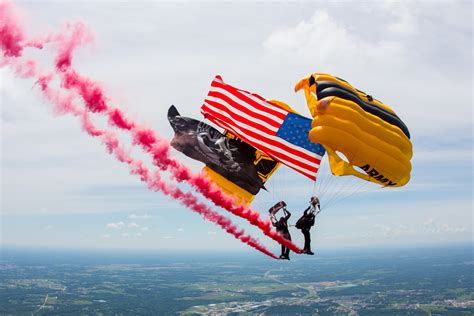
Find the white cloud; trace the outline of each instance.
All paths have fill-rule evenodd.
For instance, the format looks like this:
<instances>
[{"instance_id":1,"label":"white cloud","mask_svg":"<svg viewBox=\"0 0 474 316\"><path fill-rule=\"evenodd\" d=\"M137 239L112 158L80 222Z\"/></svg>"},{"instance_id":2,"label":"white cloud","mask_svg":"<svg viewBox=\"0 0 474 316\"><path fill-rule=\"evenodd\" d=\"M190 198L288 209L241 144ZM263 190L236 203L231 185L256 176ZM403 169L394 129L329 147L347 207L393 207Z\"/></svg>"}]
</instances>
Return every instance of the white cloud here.
<instances>
[{"instance_id":1,"label":"white cloud","mask_svg":"<svg viewBox=\"0 0 474 316\"><path fill-rule=\"evenodd\" d=\"M124 227L125 225L125 223L121 221L119 222L114 223L114 222L106 224L106 228L109 229L120 229Z\"/></svg>"},{"instance_id":2,"label":"white cloud","mask_svg":"<svg viewBox=\"0 0 474 316\"><path fill-rule=\"evenodd\" d=\"M130 223L126 226L129 228L138 228L139 226L137 223L133 222Z\"/></svg>"},{"instance_id":3,"label":"white cloud","mask_svg":"<svg viewBox=\"0 0 474 316\"><path fill-rule=\"evenodd\" d=\"M428 226L432 224L434 221L434 219L432 218L430 218L426 220L423 224L424 226Z\"/></svg>"},{"instance_id":4,"label":"white cloud","mask_svg":"<svg viewBox=\"0 0 474 316\"><path fill-rule=\"evenodd\" d=\"M166 240L173 239L173 236L166 235L168 236L164 236L163 239L168 239Z\"/></svg>"},{"instance_id":5,"label":"white cloud","mask_svg":"<svg viewBox=\"0 0 474 316\"><path fill-rule=\"evenodd\" d=\"M419 233L420 232L413 228L409 228L407 225L401 224L394 224L388 225L378 224L374 224L375 231L371 231L371 235L376 236L381 234L382 236L390 238L394 238L398 237L402 235L406 236L409 235L415 235Z\"/></svg>"},{"instance_id":6,"label":"white cloud","mask_svg":"<svg viewBox=\"0 0 474 316\"><path fill-rule=\"evenodd\" d=\"M215 235L218 233L215 231L208 231L207 234L210 235Z\"/></svg>"},{"instance_id":7,"label":"white cloud","mask_svg":"<svg viewBox=\"0 0 474 316\"><path fill-rule=\"evenodd\" d=\"M48 225L44 227L44 230L50 230L54 227L52 225Z\"/></svg>"},{"instance_id":8,"label":"white cloud","mask_svg":"<svg viewBox=\"0 0 474 316\"><path fill-rule=\"evenodd\" d=\"M468 231L468 228L464 225L455 225L446 223L442 223L434 221L431 217L429 220L425 222L422 228L423 232L427 233L438 234L446 235L447 234L455 234L464 233Z\"/></svg>"},{"instance_id":9,"label":"white cloud","mask_svg":"<svg viewBox=\"0 0 474 316\"><path fill-rule=\"evenodd\" d=\"M272 33L263 44L266 51L281 58L288 58L290 53L295 62L304 63L310 61L327 69L361 69L369 64L373 66L382 65L385 70L387 66L395 67L405 59L406 50L401 43L388 40L372 41L366 40L357 33L348 29L334 17L329 15L327 11L317 10L309 20L304 20L294 26L284 27L277 31ZM387 60L392 61L387 64Z\"/></svg>"},{"instance_id":10,"label":"white cloud","mask_svg":"<svg viewBox=\"0 0 474 316\"><path fill-rule=\"evenodd\" d=\"M414 3L375 4L363 6L373 12L369 15L364 15L365 23L351 23L340 15L340 10L318 9L310 18L289 26L283 26L270 34L263 44L268 59L272 64L291 65L296 69L307 70L300 77L315 72L328 72L344 78L356 87L391 105L412 131L413 136L430 135L442 125L447 130L451 127L466 130L472 120L471 113L472 96L471 89L472 77L467 69L471 69L473 58L462 49L453 51L452 47L462 47L473 41L470 22L459 20L459 25L451 23L452 15L464 15L467 8L457 5L442 4L436 5ZM389 11L389 17L384 21L379 21L377 16L386 16ZM442 39L433 34L445 34ZM441 9L451 13L440 14ZM453 105L448 111L447 104ZM452 80L453 76L461 80ZM458 114L466 113L465 117ZM444 56L450 56L448 61Z\"/></svg>"},{"instance_id":11,"label":"white cloud","mask_svg":"<svg viewBox=\"0 0 474 316\"><path fill-rule=\"evenodd\" d=\"M399 244L413 245L424 244L432 244L440 241L455 242L471 240L473 230L471 200L441 200L421 201L417 199L416 201L402 199L396 203L390 202L386 204L381 202L364 204L348 205L334 208L322 213L318 216L315 228L312 232L316 240L320 238L325 241L322 246L351 245L363 244L368 245ZM350 214L347 212L350 207Z\"/></svg>"},{"instance_id":12,"label":"white cloud","mask_svg":"<svg viewBox=\"0 0 474 316\"><path fill-rule=\"evenodd\" d=\"M151 218L151 216L147 214L133 214L129 215L129 218L132 219L146 219Z\"/></svg>"},{"instance_id":13,"label":"white cloud","mask_svg":"<svg viewBox=\"0 0 474 316\"><path fill-rule=\"evenodd\" d=\"M178 227L177 232L182 232L185 230L183 228L179 228Z\"/></svg>"},{"instance_id":14,"label":"white cloud","mask_svg":"<svg viewBox=\"0 0 474 316\"><path fill-rule=\"evenodd\" d=\"M137 237L142 237L142 233L139 232L134 235Z\"/></svg>"},{"instance_id":15,"label":"white cloud","mask_svg":"<svg viewBox=\"0 0 474 316\"><path fill-rule=\"evenodd\" d=\"M146 227L142 227L141 230L144 231L148 231L149 229L149 227L145 226Z\"/></svg>"},{"instance_id":16,"label":"white cloud","mask_svg":"<svg viewBox=\"0 0 474 316\"><path fill-rule=\"evenodd\" d=\"M102 234L100 237L103 239L108 239L112 236L109 234Z\"/></svg>"},{"instance_id":17,"label":"white cloud","mask_svg":"<svg viewBox=\"0 0 474 316\"><path fill-rule=\"evenodd\" d=\"M130 237L130 234L126 232L124 232L123 234L122 232L122 237L126 238Z\"/></svg>"},{"instance_id":18,"label":"white cloud","mask_svg":"<svg viewBox=\"0 0 474 316\"><path fill-rule=\"evenodd\" d=\"M356 229L349 231L333 233L321 233L319 239L324 240L326 246L330 244L342 244L349 245L355 241L362 242L369 244L382 244L388 242L398 243L403 240L411 241L412 244L427 243L430 241L442 239L447 240L460 240L469 234L469 228L463 225L438 224L428 221L429 224L423 225L421 223L403 224L390 223L386 224L373 224L371 228L364 226L365 230Z\"/></svg>"}]
</instances>

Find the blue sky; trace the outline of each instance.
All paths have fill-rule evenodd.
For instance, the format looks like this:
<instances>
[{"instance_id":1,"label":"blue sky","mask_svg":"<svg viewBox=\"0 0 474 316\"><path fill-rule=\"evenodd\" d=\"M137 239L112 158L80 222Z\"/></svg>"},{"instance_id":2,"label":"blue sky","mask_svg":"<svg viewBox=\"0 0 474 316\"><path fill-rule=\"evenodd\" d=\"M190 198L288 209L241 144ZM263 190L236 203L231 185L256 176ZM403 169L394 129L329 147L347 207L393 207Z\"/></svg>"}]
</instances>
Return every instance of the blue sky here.
<instances>
[{"instance_id":1,"label":"blue sky","mask_svg":"<svg viewBox=\"0 0 474 316\"><path fill-rule=\"evenodd\" d=\"M348 80L353 85L392 106L410 129L414 148L412 180L406 187L392 190L380 190L354 196L329 207L320 214L313 238L315 244L324 248L431 244L472 241L472 215L472 4L466 1L423 2L362 2L355 6L345 2L252 3L150 2L137 4L109 2L17 2L27 22L26 29L34 32L56 29L68 21L83 20L95 33L95 43L79 51L73 63L81 72L104 83L114 105L122 108L136 120L154 128L165 138L173 137L165 115L169 105L175 104L183 115L200 118L199 108L215 75L220 74L226 82L269 98L281 99L309 117L303 95L293 93L293 86L301 78L313 72L328 72ZM3 67L0 71L1 113L1 173L2 245L161 249L247 249L231 237L163 195L150 192L119 163L106 153L101 144L81 131L79 123L72 117L55 117L32 81L17 79L9 69ZM269 192L261 192L254 204L256 209L265 212L276 200L285 199L295 218L304 209L313 189L312 182L283 167L268 183ZM203 166L174 151L175 157L198 171ZM239 226L258 236L258 232L241 220L234 219ZM261 241L278 253L277 245L261 236ZM132 150L135 157L147 159L139 150ZM38 57L45 63L51 62L47 53ZM295 230L292 236L301 244L301 234Z\"/></svg>"}]
</instances>

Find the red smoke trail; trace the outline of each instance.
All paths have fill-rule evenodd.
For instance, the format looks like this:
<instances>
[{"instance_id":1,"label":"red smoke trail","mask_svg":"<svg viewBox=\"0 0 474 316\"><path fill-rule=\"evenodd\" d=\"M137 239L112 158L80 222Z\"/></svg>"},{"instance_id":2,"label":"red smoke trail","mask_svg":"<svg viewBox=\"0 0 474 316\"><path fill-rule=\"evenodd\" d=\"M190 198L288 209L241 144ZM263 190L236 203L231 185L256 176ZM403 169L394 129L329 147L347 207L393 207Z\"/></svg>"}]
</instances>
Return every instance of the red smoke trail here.
<instances>
[{"instance_id":1,"label":"red smoke trail","mask_svg":"<svg viewBox=\"0 0 474 316\"><path fill-rule=\"evenodd\" d=\"M239 230L229 219L216 212L211 210L207 205L198 202L197 198L190 192L186 193L178 188L168 184L159 177L159 170L151 173L141 161L135 160L121 147L118 139L113 132L99 129L90 121L88 112L74 105L74 96L71 92L67 95L63 95L58 91L50 89L49 84L53 77L51 74L43 74L37 70L36 62L29 60L21 60L20 57L23 48L20 43L23 39L22 33L20 29L8 24L15 20L11 19L6 23L2 23L0 26L2 37L2 49L5 57L1 65L9 65L14 69L16 74L23 78L36 78L38 83L45 98L55 106L55 112L63 114L70 113L80 118L84 130L90 135L94 137L100 137L102 141L106 146L109 153L114 154L119 161L128 164L131 174L139 175L141 180L147 183L149 188L154 191L159 191L178 200L183 204L195 212L199 213L206 219L218 225L231 235L243 242L269 256L276 259L277 257L260 244L258 240L248 235L244 234L244 230ZM6 9L4 3L0 3L0 16L6 16ZM16 58L8 58L12 56Z\"/></svg>"},{"instance_id":2,"label":"red smoke trail","mask_svg":"<svg viewBox=\"0 0 474 316\"><path fill-rule=\"evenodd\" d=\"M107 151L112 154L121 162L125 163L129 166L131 174L138 175L142 181L148 184L148 188L154 191L161 192L179 201L193 211L199 214L205 219L218 225L227 232L242 242L275 259L278 258L268 250L256 239L246 234L236 226L226 217L210 209L207 205L200 203L196 197L190 192L186 193L174 186L168 184L160 178L159 171L151 173L143 163L142 161L135 160L121 147L118 139L113 132L96 128L90 119L88 112L74 105L74 94L63 95L56 91L49 88L49 83L52 79L52 75L41 75L34 71L31 71L23 78L36 77L38 83L45 98L55 106L55 112L63 114L70 113L80 118L84 130L90 135L94 137L100 137L103 144L107 147ZM22 63L17 60L8 64L17 69L21 69L32 63L30 61Z\"/></svg>"},{"instance_id":3,"label":"red smoke trail","mask_svg":"<svg viewBox=\"0 0 474 316\"><path fill-rule=\"evenodd\" d=\"M69 36L63 36L63 40L59 46L56 61L56 69L62 80L62 86L67 89L74 89L83 99L88 110L93 112L107 114L109 124L124 130L130 131L136 144L140 145L144 150L152 155L154 164L163 170L169 170L177 181L189 183L217 206L221 207L235 215L243 218L253 225L257 226L266 235L297 253L302 253L301 249L272 229L270 221L261 219L259 213L243 206L235 206L232 198L213 185L205 176L193 174L189 169L170 156L168 142L160 138L150 129L140 125L126 118L124 113L120 109L110 106L101 85L94 81L81 75L72 68L72 55L74 50L81 43L85 42L84 38L88 35L87 31L81 23L77 28L71 27Z\"/></svg>"},{"instance_id":4,"label":"red smoke trail","mask_svg":"<svg viewBox=\"0 0 474 316\"><path fill-rule=\"evenodd\" d=\"M48 42L59 42L58 53L56 60L56 68L62 79L62 86L67 89L74 89L78 92L85 102L87 109L93 112L106 113L109 118L109 124L131 132L135 143L141 145L144 150L152 154L154 164L164 170L170 169L176 180L188 182L206 197L219 206L234 214L244 218L261 229L263 233L299 254L302 250L273 230L269 221L260 219L259 213L243 206L234 206L232 198L227 195L210 183L208 179L202 176L193 174L189 169L170 157L169 152L169 143L162 139L158 138L152 130L127 120L121 110L110 106L101 86L97 83L80 75L71 67L72 53L76 47L91 40L92 36L86 27L82 23L68 25L67 32L49 35L42 39L33 40L28 43L28 46L41 47ZM21 46L17 45L18 49L21 53ZM23 40L22 35L16 38Z\"/></svg>"},{"instance_id":5,"label":"red smoke trail","mask_svg":"<svg viewBox=\"0 0 474 316\"><path fill-rule=\"evenodd\" d=\"M24 40L23 30L18 22L19 18L15 9L9 2L0 2L0 40L3 53L5 57L15 57L20 56L23 48L21 44Z\"/></svg>"}]
</instances>

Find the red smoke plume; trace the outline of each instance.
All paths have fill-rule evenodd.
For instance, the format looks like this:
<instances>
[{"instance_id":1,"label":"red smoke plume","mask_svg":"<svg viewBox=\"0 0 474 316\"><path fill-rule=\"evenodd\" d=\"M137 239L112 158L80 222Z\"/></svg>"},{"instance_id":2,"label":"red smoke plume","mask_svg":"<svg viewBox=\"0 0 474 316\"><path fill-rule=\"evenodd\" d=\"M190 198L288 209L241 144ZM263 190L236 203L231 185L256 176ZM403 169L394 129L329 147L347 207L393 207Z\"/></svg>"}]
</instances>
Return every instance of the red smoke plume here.
<instances>
[{"instance_id":1,"label":"red smoke plume","mask_svg":"<svg viewBox=\"0 0 474 316\"><path fill-rule=\"evenodd\" d=\"M72 114L80 119L84 130L90 135L94 137L99 137L109 153L114 154L118 161L128 164L131 174L138 175L143 182L147 183L149 189L155 191L161 192L177 200L195 212L199 214L205 219L218 225L227 232L242 242L273 258L278 258L268 250L256 239L240 230L226 217L210 209L207 205L200 203L196 197L190 192L186 193L174 186L167 183L160 178L160 171L150 172L142 161L133 159L121 145L119 140L114 132L97 128L89 118L89 112L79 107L74 104L74 95L71 93L64 95L58 91L50 88L49 84L52 79L51 75L41 73L31 70L26 78L35 77L44 97L54 105L55 112L62 114ZM21 69L32 63L16 58L7 64L17 69Z\"/></svg>"},{"instance_id":2,"label":"red smoke plume","mask_svg":"<svg viewBox=\"0 0 474 316\"><path fill-rule=\"evenodd\" d=\"M295 252L301 253L301 249L272 229L270 221L261 219L259 213L243 206L236 206L233 202L233 198L227 195L209 181L205 176L193 174L189 169L170 156L168 142L160 138L150 129L130 121L121 110L110 105L100 84L80 74L72 68L72 53L79 44L85 42L84 37L87 33L83 25L79 23L77 31L72 27L69 36L63 36L64 40L59 44L58 55L56 59L56 69L61 78L63 87L67 89L74 89L83 99L89 111L107 114L109 124L132 133L135 144L141 145L144 150L152 155L154 164L163 170L169 170L177 181L189 183L217 206L221 207L235 215L243 218L253 225L257 226L266 235Z\"/></svg>"},{"instance_id":3,"label":"red smoke plume","mask_svg":"<svg viewBox=\"0 0 474 316\"><path fill-rule=\"evenodd\" d=\"M97 129L88 118L88 111L77 112L70 105L68 97L63 103L56 103L59 108L74 114L79 114L85 131L92 136L100 136L109 153L115 154L116 158L122 162L128 164L131 174L138 175L143 182L147 183L150 190L161 192L179 201L193 211L200 214L205 219L218 225L227 232L236 238L252 247L273 258L277 258L254 238L245 234L243 230L239 230L230 220L217 212L210 209L207 205L200 203L194 195L189 192L185 193L180 189L167 183L160 178L160 170L151 173L141 160L135 160L121 147L118 139L114 133L110 131L106 131ZM49 96L47 85L42 85L42 90L47 97Z\"/></svg>"},{"instance_id":4,"label":"red smoke plume","mask_svg":"<svg viewBox=\"0 0 474 316\"><path fill-rule=\"evenodd\" d=\"M152 130L127 119L121 110L110 106L100 84L82 76L72 68L72 54L75 48L91 40L92 36L86 27L80 23L68 26L65 32L49 35L43 38L25 42L23 34L16 19L8 13L12 9L9 4L1 3L0 7L2 43L2 49L5 61L0 64L7 64L13 67L18 75L25 77L32 77L35 73L36 65L34 61L17 62L24 47L31 46L42 48L48 41L56 45L57 53L55 61L56 71L61 79L61 86L70 92L74 91L81 96L89 112L106 114L110 125L129 131L132 135L134 144L140 145L144 150L152 155L154 164L162 170L169 170L177 181L186 181L216 205L248 220L252 225L256 225L268 236L296 252L300 253L301 249L283 237L271 228L270 221L259 218L259 213L243 206L234 206L232 198L228 196L202 176L193 174L188 168L172 158L169 153L169 142L159 138ZM110 132L99 130L93 126L86 111L81 111L72 105L74 95L70 93L67 97L60 97L58 93L53 93L48 87L52 74L36 76L43 92L48 100L55 104L57 113L72 113L80 117L84 128L90 135L102 137L110 152L115 154L120 161L128 163L131 167L132 173L139 174L142 180L148 183L150 189L163 192L183 202L194 211L199 212L205 218L218 224L237 238L268 255L273 256L256 241L252 237L245 235L231 224L230 220L211 210L201 203L190 193L185 193L161 180L158 171L150 173L141 162L132 160L121 148L116 137Z\"/></svg>"}]
</instances>

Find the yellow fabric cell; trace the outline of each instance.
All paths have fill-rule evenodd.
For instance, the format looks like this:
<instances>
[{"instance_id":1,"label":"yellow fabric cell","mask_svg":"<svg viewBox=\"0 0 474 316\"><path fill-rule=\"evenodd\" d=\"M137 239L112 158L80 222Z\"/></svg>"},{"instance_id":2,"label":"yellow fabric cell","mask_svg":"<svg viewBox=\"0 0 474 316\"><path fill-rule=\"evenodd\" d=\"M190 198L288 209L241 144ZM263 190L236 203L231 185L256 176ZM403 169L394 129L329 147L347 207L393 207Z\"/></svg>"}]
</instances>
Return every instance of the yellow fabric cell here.
<instances>
[{"instance_id":1,"label":"yellow fabric cell","mask_svg":"<svg viewBox=\"0 0 474 316\"><path fill-rule=\"evenodd\" d=\"M338 119L337 117L325 115L323 116L315 117L313 122L315 122L314 126L319 127L330 127L337 129L350 135L356 138L370 147L375 148L380 151L388 155L400 163L404 165L407 170L410 170L411 168L409 161L398 148L384 141L379 138L372 135L361 130L356 123L349 121ZM364 155L364 153L359 153L359 155ZM331 148L336 149L335 146Z\"/></svg>"},{"instance_id":2,"label":"yellow fabric cell","mask_svg":"<svg viewBox=\"0 0 474 316\"><path fill-rule=\"evenodd\" d=\"M328 97L319 101L317 107L318 117L329 115L348 121L355 121L360 129L385 141L397 147L408 159L412 159L412 144L403 132L398 128L384 121L378 117L362 110L357 104L347 100L335 97ZM317 124L315 119L313 122L313 127Z\"/></svg>"},{"instance_id":3,"label":"yellow fabric cell","mask_svg":"<svg viewBox=\"0 0 474 316\"><path fill-rule=\"evenodd\" d=\"M375 99L373 99L369 100L367 94L363 93L363 92L356 89L347 82L329 74L321 73L315 73L311 76L317 81L330 81L338 84L344 87L349 89L357 94L365 101L373 103L378 105L390 112L395 113L390 107L383 103ZM309 81L310 76L307 77L302 80L306 80L305 79ZM314 92L316 92L316 88L315 87Z\"/></svg>"},{"instance_id":4,"label":"yellow fabric cell","mask_svg":"<svg viewBox=\"0 0 474 316\"><path fill-rule=\"evenodd\" d=\"M309 136L310 140L321 144L326 148L330 161L331 172L335 175L354 175L360 178L384 185L393 186L402 186L406 184L410 177L410 168L407 169L406 165L400 162L383 152L369 145L351 134L339 129L328 126L317 126L310 131ZM368 177L367 175L359 176L351 166L363 167L369 165L368 172L373 171L373 177ZM345 163L337 154L336 151L341 152L348 159L349 163ZM331 159L337 160L338 164L331 163ZM346 172L350 169L350 173Z\"/></svg>"}]
</instances>

